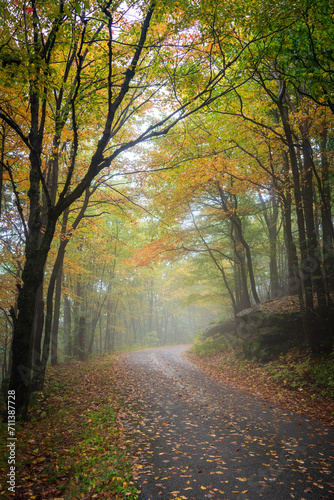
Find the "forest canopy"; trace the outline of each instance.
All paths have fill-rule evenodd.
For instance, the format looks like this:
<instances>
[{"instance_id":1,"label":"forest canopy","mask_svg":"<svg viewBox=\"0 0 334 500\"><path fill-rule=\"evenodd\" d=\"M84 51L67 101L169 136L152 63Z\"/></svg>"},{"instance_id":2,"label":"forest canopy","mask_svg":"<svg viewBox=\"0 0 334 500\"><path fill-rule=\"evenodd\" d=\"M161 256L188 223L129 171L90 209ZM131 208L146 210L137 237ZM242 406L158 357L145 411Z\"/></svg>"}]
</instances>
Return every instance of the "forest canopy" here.
<instances>
[{"instance_id":1,"label":"forest canopy","mask_svg":"<svg viewBox=\"0 0 334 500\"><path fill-rule=\"evenodd\" d=\"M236 317L240 312L262 302L285 296L297 296L303 328L303 338L314 354L332 349L332 306L334 281L332 197L333 193L334 31L332 3L323 1L238 1L227 3L211 0L140 1L126 2L100 0L17 1L1 1L0 50L1 79L0 110L0 257L0 325L2 376L16 392L18 413L25 413L31 391L43 388L46 365L73 358L83 360L92 353L107 352L123 344L161 345L176 342L188 342L211 321Z\"/></svg>"}]
</instances>

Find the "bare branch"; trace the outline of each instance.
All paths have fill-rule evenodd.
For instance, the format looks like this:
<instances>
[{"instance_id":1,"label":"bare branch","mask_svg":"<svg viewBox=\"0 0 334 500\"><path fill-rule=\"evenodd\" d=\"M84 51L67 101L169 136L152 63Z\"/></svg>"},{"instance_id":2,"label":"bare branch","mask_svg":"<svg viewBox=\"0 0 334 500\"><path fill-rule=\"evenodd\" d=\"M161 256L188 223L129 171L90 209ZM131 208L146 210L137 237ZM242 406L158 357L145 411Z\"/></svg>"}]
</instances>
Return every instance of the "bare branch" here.
<instances>
[{"instance_id":1,"label":"bare branch","mask_svg":"<svg viewBox=\"0 0 334 500\"><path fill-rule=\"evenodd\" d=\"M15 197L15 203L19 213L20 217L24 230L25 237L27 240L28 236L28 231L24 217L22 206L20 200L19 194L17 190L16 186L11 169L8 163L5 163L1 161L1 165L2 164L4 169L8 172L11 182L13 190Z\"/></svg>"}]
</instances>

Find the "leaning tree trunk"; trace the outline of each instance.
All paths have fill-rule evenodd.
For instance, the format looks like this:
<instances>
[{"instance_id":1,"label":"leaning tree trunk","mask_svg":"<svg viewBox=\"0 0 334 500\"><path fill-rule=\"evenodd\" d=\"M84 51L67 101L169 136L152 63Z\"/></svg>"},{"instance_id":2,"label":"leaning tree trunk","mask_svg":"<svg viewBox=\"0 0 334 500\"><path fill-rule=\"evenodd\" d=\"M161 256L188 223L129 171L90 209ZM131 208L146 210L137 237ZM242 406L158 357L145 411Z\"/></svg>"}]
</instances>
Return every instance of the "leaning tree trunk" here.
<instances>
[{"instance_id":1,"label":"leaning tree trunk","mask_svg":"<svg viewBox=\"0 0 334 500\"><path fill-rule=\"evenodd\" d=\"M47 297L44 340L43 345L42 354L39 362L34 365L33 381L32 383L33 389L41 391L43 389L45 377L45 373L49 354L53 313L53 300L54 290L58 273L62 265L66 246L65 241L62 241L58 252L55 264L54 264L48 288Z\"/></svg>"},{"instance_id":2,"label":"leaning tree trunk","mask_svg":"<svg viewBox=\"0 0 334 500\"><path fill-rule=\"evenodd\" d=\"M34 372L33 385L35 390L42 390L44 385L45 373L50 351L50 344L52 349L51 358L51 365L57 364L58 327L59 323L61 285L61 281L63 264L66 248L70 240L70 235L66 234L68 221L69 210L67 207L63 214L63 218L60 238L60 242L56 259L52 271L49 283L47 295L46 315L45 320L45 333L42 354L39 362L34 365ZM91 189L93 190L86 189L84 202L72 226L71 235L83 218L89 202L90 197L96 188ZM56 290L55 306L53 309L53 303L55 290Z\"/></svg>"}]
</instances>

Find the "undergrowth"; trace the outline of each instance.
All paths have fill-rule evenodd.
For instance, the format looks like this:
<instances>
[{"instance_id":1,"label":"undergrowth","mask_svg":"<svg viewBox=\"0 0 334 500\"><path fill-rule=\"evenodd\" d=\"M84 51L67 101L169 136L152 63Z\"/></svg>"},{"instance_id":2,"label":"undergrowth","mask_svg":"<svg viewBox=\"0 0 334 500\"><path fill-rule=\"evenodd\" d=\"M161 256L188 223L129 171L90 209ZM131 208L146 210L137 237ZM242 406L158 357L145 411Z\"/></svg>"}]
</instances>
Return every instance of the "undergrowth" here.
<instances>
[{"instance_id":1,"label":"undergrowth","mask_svg":"<svg viewBox=\"0 0 334 500\"><path fill-rule=\"evenodd\" d=\"M219 335L205 339L197 338L192 348L192 352L204 359L210 357L220 356L219 363L214 364L218 370L224 370L224 366L233 366L241 371L260 370L265 377L291 391L305 389L315 394L328 397L334 397L334 353L317 358L313 358L309 349L305 349L301 350L296 348L291 349L288 353L282 355L277 359L264 363L253 361L247 361L243 356L241 344L237 342Z\"/></svg>"},{"instance_id":2,"label":"undergrowth","mask_svg":"<svg viewBox=\"0 0 334 500\"><path fill-rule=\"evenodd\" d=\"M301 351L294 349L281 356L278 360L267 363L264 367L267 374L274 380L293 390L307 388L315 393L319 393L324 396L334 397L334 354L324 356L320 358L312 358L309 350Z\"/></svg>"},{"instance_id":3,"label":"undergrowth","mask_svg":"<svg viewBox=\"0 0 334 500\"><path fill-rule=\"evenodd\" d=\"M213 356L222 352L230 351L233 352L240 352L240 345L237 340L229 337L224 337L218 334L212 337L208 337L204 339L200 336L196 337L194 344L191 349L194 353L202 357Z\"/></svg>"},{"instance_id":4,"label":"undergrowth","mask_svg":"<svg viewBox=\"0 0 334 500\"><path fill-rule=\"evenodd\" d=\"M11 497L5 489L0 490L0 498L15 498L79 500L85 497L92 499L108 498L113 499L138 499L138 493L132 477L132 464L123 433L116 396L112 394L112 357L105 356L86 363L73 362L48 369L45 396L41 395L36 405L29 410L29 421L22 424L17 433L17 451L16 462L17 470L16 495ZM8 468L6 453L1 462L1 475L5 478ZM7 424L2 424L1 435L6 440Z\"/></svg>"}]
</instances>

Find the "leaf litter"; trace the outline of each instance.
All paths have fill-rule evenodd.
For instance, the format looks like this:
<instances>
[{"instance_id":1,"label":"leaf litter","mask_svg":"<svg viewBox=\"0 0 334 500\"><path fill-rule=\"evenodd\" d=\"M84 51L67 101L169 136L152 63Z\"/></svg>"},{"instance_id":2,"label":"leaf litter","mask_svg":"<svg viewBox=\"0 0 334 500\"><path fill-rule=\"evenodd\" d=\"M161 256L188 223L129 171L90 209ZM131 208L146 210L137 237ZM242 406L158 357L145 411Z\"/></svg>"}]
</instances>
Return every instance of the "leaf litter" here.
<instances>
[{"instance_id":1,"label":"leaf litter","mask_svg":"<svg viewBox=\"0 0 334 500\"><path fill-rule=\"evenodd\" d=\"M255 421L247 396L242 402L242 407L236 403L236 389L230 384L224 384L224 392L218 398L212 397L210 383L214 378L212 374L203 381L203 373L188 361L172 354L172 362L159 361L158 366L148 351L143 359L146 369L121 355L117 359L101 358L86 364L75 362L48 369L48 383L51 395L30 412L30 422L24 425L18 436L20 443L17 459L19 473L16 499L71 499L120 498L162 500L212 498L218 500L242 499L247 500L272 499L273 488L286 488L289 492L288 498L303 498L295 492L301 490L308 500L333 497L332 469L334 453L327 453L318 442L330 440L330 429L316 424L310 433L306 419L299 422L304 438L292 434L292 414L287 410L277 410L266 402L259 404ZM285 433L281 434L279 418L284 419ZM2 488L0 498L10 498Z\"/></svg>"},{"instance_id":2,"label":"leaf litter","mask_svg":"<svg viewBox=\"0 0 334 500\"><path fill-rule=\"evenodd\" d=\"M328 457L322 456L332 435L330 429L319 424L313 427L308 424L308 420L293 414L288 408L281 409L264 400L236 389L232 384L220 382L221 393L214 397L217 385L212 374L208 377L187 360L175 354L176 348L168 353L168 349L149 350L119 358L116 367L118 392L122 398L126 415L126 433L132 443L132 452L137 462L135 477L141 490L140 500L160 498L167 500L184 496L188 499L211 498L222 500L236 498L253 500L274 498L275 492L285 489L290 498L299 498L296 491L310 489L309 499L317 497L319 490L323 489L323 498L332 498L334 488L331 479L334 452Z\"/></svg>"},{"instance_id":3,"label":"leaf litter","mask_svg":"<svg viewBox=\"0 0 334 500\"><path fill-rule=\"evenodd\" d=\"M122 413L112 389L113 365L113 356L96 358L88 362L71 362L47 369L46 390L48 397L41 397L37 405L29 410L29 421L23 424L17 433L16 462L16 492L14 496L4 489L0 489L0 498L15 498L15 500L56 500L134 499L138 497L132 473L132 461L128 453L128 445L122 430ZM9 471L6 462L1 462L2 484L6 484L5 474ZM3 425L2 433L6 431Z\"/></svg>"}]
</instances>

